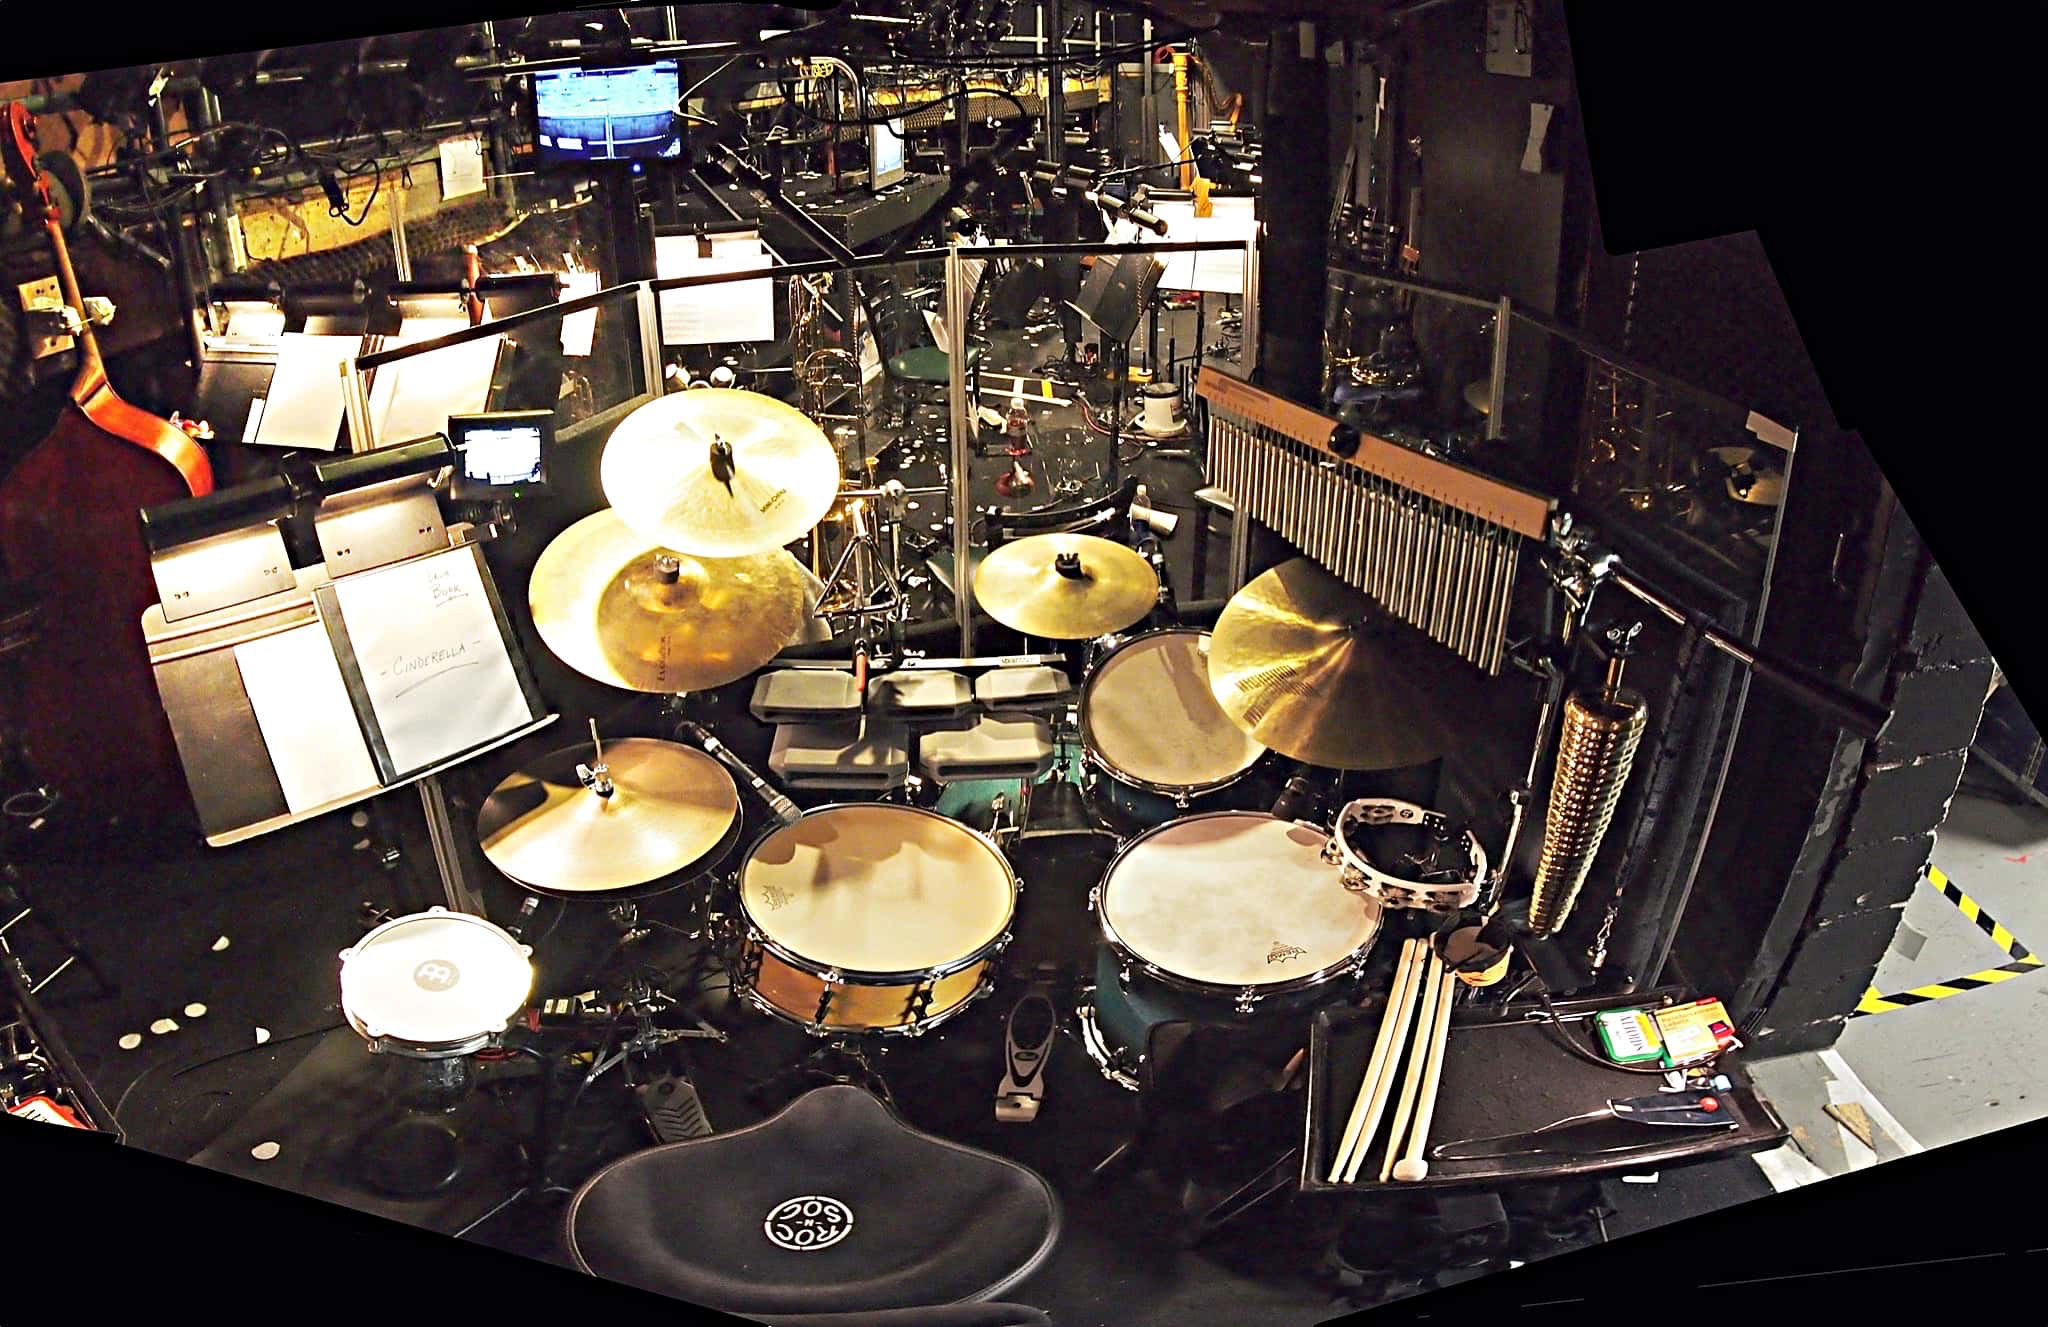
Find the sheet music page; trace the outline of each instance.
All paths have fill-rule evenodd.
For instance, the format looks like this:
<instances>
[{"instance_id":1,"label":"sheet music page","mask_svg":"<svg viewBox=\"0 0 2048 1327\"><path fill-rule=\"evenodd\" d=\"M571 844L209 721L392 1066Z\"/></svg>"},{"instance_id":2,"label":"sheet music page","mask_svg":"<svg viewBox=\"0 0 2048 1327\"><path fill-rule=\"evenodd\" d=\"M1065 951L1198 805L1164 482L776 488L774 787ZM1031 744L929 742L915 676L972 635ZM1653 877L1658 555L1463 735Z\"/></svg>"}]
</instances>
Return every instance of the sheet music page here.
<instances>
[{"instance_id":1,"label":"sheet music page","mask_svg":"<svg viewBox=\"0 0 2048 1327\"><path fill-rule=\"evenodd\" d=\"M1256 235L1255 199L1247 198L1212 198L1212 216L1196 217L1193 201L1159 201L1150 209L1168 223L1167 243L1227 241L1242 244ZM1245 260L1243 252L1219 251L1164 254L1167 268L1159 284L1160 289L1242 295L1244 286Z\"/></svg>"},{"instance_id":2,"label":"sheet music page","mask_svg":"<svg viewBox=\"0 0 2048 1327\"><path fill-rule=\"evenodd\" d=\"M588 357L592 354L598 311L593 308L582 312L568 315L563 319L560 341L564 355L572 357ZM568 271L562 274L563 287L557 303L564 302L598 293L600 276L596 272Z\"/></svg>"},{"instance_id":3,"label":"sheet music page","mask_svg":"<svg viewBox=\"0 0 2048 1327\"><path fill-rule=\"evenodd\" d=\"M355 654L369 702L398 778L499 738L533 720L472 551L462 547L404 564L344 577L333 586L346 632Z\"/></svg>"},{"instance_id":4,"label":"sheet music page","mask_svg":"<svg viewBox=\"0 0 2048 1327\"><path fill-rule=\"evenodd\" d=\"M448 430L448 416L487 410L491 383L504 337L498 335L435 351L375 369L370 390L370 416L372 439L377 447L394 445ZM433 318L407 319L397 336L386 341L385 349L432 339L470 327L466 318Z\"/></svg>"},{"instance_id":5,"label":"sheet music page","mask_svg":"<svg viewBox=\"0 0 2048 1327\"><path fill-rule=\"evenodd\" d=\"M438 146L442 196L445 201L484 192L486 188L484 146L481 136L472 135L463 138L442 141Z\"/></svg>"},{"instance_id":6,"label":"sheet music page","mask_svg":"<svg viewBox=\"0 0 2048 1327\"><path fill-rule=\"evenodd\" d=\"M379 779L325 628L316 622L236 645L233 653L268 753L291 813L297 814L379 787Z\"/></svg>"},{"instance_id":7,"label":"sheet music page","mask_svg":"<svg viewBox=\"0 0 2048 1327\"><path fill-rule=\"evenodd\" d=\"M775 338L774 278L712 285L659 292L659 308L664 345L716 345L753 341L771 341ZM657 275L661 278L691 277L759 269L776 263L757 231L711 236L711 256L700 256L700 238L694 235L657 236Z\"/></svg>"},{"instance_id":8,"label":"sheet music page","mask_svg":"<svg viewBox=\"0 0 2048 1327\"><path fill-rule=\"evenodd\" d=\"M252 440L255 444L330 451L336 449L344 410L342 364L356 355L361 343L360 336L286 333L279 337L277 366L265 397L266 405Z\"/></svg>"}]
</instances>

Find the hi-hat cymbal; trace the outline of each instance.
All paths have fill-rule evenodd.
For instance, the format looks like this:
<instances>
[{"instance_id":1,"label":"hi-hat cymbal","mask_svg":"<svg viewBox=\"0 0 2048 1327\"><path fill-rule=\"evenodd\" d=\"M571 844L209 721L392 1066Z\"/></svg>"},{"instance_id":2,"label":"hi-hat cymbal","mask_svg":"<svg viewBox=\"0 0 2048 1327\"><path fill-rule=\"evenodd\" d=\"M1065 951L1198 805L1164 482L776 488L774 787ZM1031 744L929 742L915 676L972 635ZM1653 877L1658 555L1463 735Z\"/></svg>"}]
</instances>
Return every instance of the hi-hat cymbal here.
<instances>
[{"instance_id":1,"label":"hi-hat cymbal","mask_svg":"<svg viewBox=\"0 0 2048 1327\"><path fill-rule=\"evenodd\" d=\"M553 540L536 561L528 590L534 625L545 643L563 662L592 679L629 690L662 694L707 690L734 681L760 668L797 639L804 622L805 580L800 564L783 549L730 559L693 558L651 546L609 509L577 521Z\"/></svg>"},{"instance_id":2,"label":"hi-hat cymbal","mask_svg":"<svg viewBox=\"0 0 2048 1327\"><path fill-rule=\"evenodd\" d=\"M1227 603L1213 630L1208 658L1210 688L1227 715L1255 740L1291 759L1331 769L1387 769L1419 764L1440 756L1459 731L1448 715L1477 713L1470 694L1477 672L1376 607L1369 599L1307 558L1297 558L1251 580Z\"/></svg>"},{"instance_id":3,"label":"hi-hat cymbal","mask_svg":"<svg viewBox=\"0 0 2048 1327\"><path fill-rule=\"evenodd\" d=\"M814 529L832 505L840 488L840 462L832 445L818 425L791 406L754 392L709 388L671 394L640 407L618 425L605 445L599 470L603 491L622 520L650 543L699 557L732 558L762 553L785 546Z\"/></svg>"},{"instance_id":4,"label":"hi-hat cymbal","mask_svg":"<svg viewBox=\"0 0 2048 1327\"><path fill-rule=\"evenodd\" d=\"M559 750L501 782L480 808L478 831L484 856L510 879L544 892L599 895L639 887L706 862L733 828L740 812L736 784L716 759L690 748L658 740L633 738L602 743L602 781L596 770L600 750L588 743ZM578 765L592 768L591 783L579 776Z\"/></svg>"},{"instance_id":5,"label":"hi-hat cymbal","mask_svg":"<svg viewBox=\"0 0 2048 1327\"><path fill-rule=\"evenodd\" d=\"M1129 627L1147 614L1158 600L1159 580L1147 558L1133 550L1095 536L1065 533L1031 535L990 551L975 573L974 598L995 620L1029 636L1052 640L1089 639Z\"/></svg>"}]
</instances>

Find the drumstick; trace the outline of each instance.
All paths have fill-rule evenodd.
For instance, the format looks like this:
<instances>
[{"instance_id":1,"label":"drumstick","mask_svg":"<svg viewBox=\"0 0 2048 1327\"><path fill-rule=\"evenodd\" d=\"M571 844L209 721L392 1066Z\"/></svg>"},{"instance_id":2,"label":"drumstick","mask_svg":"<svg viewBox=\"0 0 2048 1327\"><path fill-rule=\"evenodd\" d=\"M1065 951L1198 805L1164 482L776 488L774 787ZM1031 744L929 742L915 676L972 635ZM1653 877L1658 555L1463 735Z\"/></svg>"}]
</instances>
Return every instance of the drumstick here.
<instances>
[{"instance_id":1,"label":"drumstick","mask_svg":"<svg viewBox=\"0 0 2048 1327\"><path fill-rule=\"evenodd\" d=\"M1415 1028L1414 1042L1379 1177L1384 1184L1389 1178L1416 1106L1422 1075L1427 1057L1426 1048L1433 1035L1438 989L1450 977L1442 958L1431 949L1428 974L1421 987L1420 1013Z\"/></svg>"},{"instance_id":2,"label":"drumstick","mask_svg":"<svg viewBox=\"0 0 2048 1327\"><path fill-rule=\"evenodd\" d=\"M1392 1043L1396 1011L1410 984L1414 957L1419 941L1411 939L1405 942L1396 965L1393 982L1375 1043L1373 1048L1329 1176L1329 1183L1337 1183L1358 1142L1361 1130L1378 1088L1389 1048Z\"/></svg>"},{"instance_id":3,"label":"drumstick","mask_svg":"<svg viewBox=\"0 0 2048 1327\"><path fill-rule=\"evenodd\" d=\"M1427 941L1416 939L1414 951L1407 966L1407 978L1394 1013L1386 1053L1368 1110L1343 1176L1344 1183L1356 1181L1391 1096L1414 1012L1420 1007L1429 950Z\"/></svg>"},{"instance_id":4,"label":"drumstick","mask_svg":"<svg viewBox=\"0 0 2048 1327\"><path fill-rule=\"evenodd\" d=\"M1456 988L1452 973L1446 972L1438 995L1433 1035L1429 1044L1419 1105L1405 1155L1392 1169L1393 1178L1402 1182L1415 1182L1424 1179L1428 1172L1428 1163L1422 1158L1439 1090L1442 1064L1446 1048L1450 1016Z\"/></svg>"}]
</instances>

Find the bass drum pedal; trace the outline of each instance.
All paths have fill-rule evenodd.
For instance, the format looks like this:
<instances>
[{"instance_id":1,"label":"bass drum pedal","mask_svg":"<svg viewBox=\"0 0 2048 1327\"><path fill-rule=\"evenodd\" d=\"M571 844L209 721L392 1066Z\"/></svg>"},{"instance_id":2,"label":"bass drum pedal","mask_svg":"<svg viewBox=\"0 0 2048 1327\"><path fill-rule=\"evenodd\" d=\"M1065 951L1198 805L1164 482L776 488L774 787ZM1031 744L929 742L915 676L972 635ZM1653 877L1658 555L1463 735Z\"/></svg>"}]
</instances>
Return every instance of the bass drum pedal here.
<instances>
[{"instance_id":1,"label":"bass drum pedal","mask_svg":"<svg viewBox=\"0 0 2048 1327\"><path fill-rule=\"evenodd\" d=\"M995 1116L1000 1123L1031 1123L1037 1118L1043 1101L1045 1072L1059 1024L1053 1000L1057 971L1056 965L1041 964L1033 974L1032 984L1009 1013L1005 1028L1004 1076L995 1093Z\"/></svg>"}]
</instances>

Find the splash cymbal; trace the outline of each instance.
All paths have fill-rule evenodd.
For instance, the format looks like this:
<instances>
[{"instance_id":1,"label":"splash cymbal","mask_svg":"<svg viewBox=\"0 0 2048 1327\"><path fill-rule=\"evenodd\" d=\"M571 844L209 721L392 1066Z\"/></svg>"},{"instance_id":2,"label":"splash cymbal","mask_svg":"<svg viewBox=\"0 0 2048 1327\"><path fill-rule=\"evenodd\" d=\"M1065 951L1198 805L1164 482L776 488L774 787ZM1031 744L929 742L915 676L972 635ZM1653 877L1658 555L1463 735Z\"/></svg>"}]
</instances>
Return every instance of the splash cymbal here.
<instances>
[{"instance_id":1,"label":"splash cymbal","mask_svg":"<svg viewBox=\"0 0 2048 1327\"><path fill-rule=\"evenodd\" d=\"M605 445L599 469L603 492L623 521L651 544L698 557L737 558L779 549L813 530L832 505L840 489L840 459L821 428L795 408L762 394L730 389L709 388L666 395L639 408L618 425Z\"/></svg>"},{"instance_id":2,"label":"splash cymbal","mask_svg":"<svg viewBox=\"0 0 2048 1327\"><path fill-rule=\"evenodd\" d=\"M1158 601L1160 582L1150 562L1134 550L1095 536L1066 533L1031 535L990 551L975 573L974 598L995 620L1029 636L1052 640L1083 640L1122 630L1142 619Z\"/></svg>"},{"instance_id":3,"label":"splash cymbal","mask_svg":"<svg viewBox=\"0 0 2048 1327\"><path fill-rule=\"evenodd\" d=\"M577 521L547 546L534 566L528 597L536 630L560 660L591 679L628 690L664 694L707 690L746 677L796 640L803 628L806 585L802 567L780 547L754 556L718 559L687 556L651 545L609 509Z\"/></svg>"},{"instance_id":4,"label":"splash cymbal","mask_svg":"<svg viewBox=\"0 0 2048 1327\"><path fill-rule=\"evenodd\" d=\"M563 748L499 783L479 812L478 832L485 857L511 880L548 893L599 894L635 888L706 863L733 827L740 811L734 778L714 758L690 748L657 740L632 738Z\"/></svg>"},{"instance_id":5,"label":"splash cymbal","mask_svg":"<svg viewBox=\"0 0 2048 1327\"><path fill-rule=\"evenodd\" d=\"M1289 758L1333 770L1389 769L1424 763L1441 755L1459 730L1446 716L1472 712L1470 670L1308 558L1297 558L1252 579L1227 603L1213 630L1208 660L1210 688L1227 715L1256 741Z\"/></svg>"}]
</instances>

